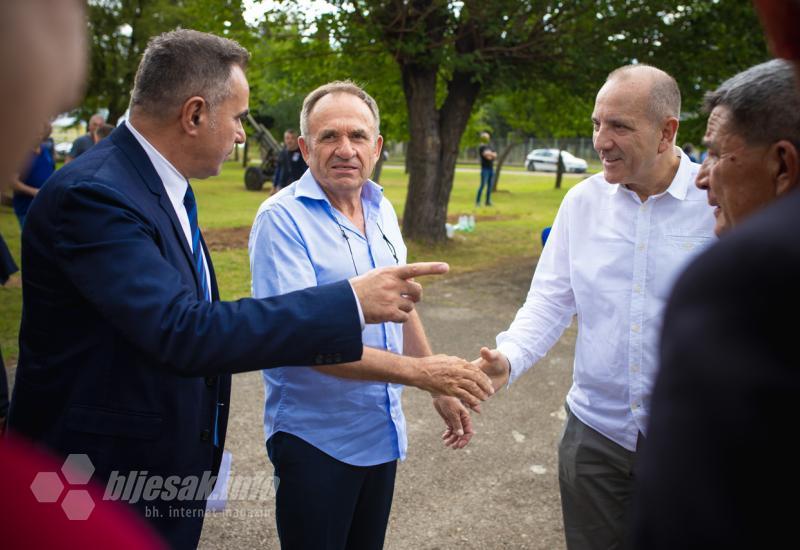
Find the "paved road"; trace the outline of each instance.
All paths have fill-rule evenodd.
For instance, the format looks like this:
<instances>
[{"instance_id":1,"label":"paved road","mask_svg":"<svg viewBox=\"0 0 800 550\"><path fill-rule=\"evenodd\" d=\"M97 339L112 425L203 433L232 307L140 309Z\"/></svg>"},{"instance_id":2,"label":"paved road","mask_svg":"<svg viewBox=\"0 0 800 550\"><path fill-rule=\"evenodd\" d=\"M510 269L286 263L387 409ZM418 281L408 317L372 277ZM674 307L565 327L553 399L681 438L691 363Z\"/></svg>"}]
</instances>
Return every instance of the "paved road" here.
<instances>
[{"instance_id":1,"label":"paved road","mask_svg":"<svg viewBox=\"0 0 800 550\"><path fill-rule=\"evenodd\" d=\"M408 388L404 394L404 408L408 422L409 442L408 458L398 469L394 503L386 543L388 550L425 549L559 549L564 548L556 467L556 445L563 421L563 401L571 382L571 370L575 333L570 327L548 357L519 380L510 390L503 390L484 406L484 414L476 418L476 436L466 449L453 452L440 445L442 425L425 392ZM493 345L495 335L509 324L526 293L534 265L528 262L427 283L425 301L419 309L435 351L475 358L481 344ZM271 478L272 469L264 450L261 423L263 392L259 373L235 375L228 445L234 456L233 474L263 480ZM271 491L260 491L261 500L230 501L226 512L207 516L200 548L278 548L274 519L274 502Z\"/></svg>"}]
</instances>

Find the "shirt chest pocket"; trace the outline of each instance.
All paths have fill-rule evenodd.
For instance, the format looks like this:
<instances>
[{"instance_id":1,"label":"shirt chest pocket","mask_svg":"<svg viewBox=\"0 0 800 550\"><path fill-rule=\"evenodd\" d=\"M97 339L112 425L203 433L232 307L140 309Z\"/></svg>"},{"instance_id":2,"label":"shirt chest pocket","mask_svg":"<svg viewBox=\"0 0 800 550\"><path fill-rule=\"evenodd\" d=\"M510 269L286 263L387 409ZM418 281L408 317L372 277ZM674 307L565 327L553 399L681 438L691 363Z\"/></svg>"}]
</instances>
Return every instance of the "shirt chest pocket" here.
<instances>
[{"instance_id":1,"label":"shirt chest pocket","mask_svg":"<svg viewBox=\"0 0 800 550\"><path fill-rule=\"evenodd\" d=\"M695 235L667 234L661 236L653 258L653 269L651 273L655 295L665 300L668 298L677 279L690 263L711 241L711 237L707 237Z\"/></svg>"}]
</instances>

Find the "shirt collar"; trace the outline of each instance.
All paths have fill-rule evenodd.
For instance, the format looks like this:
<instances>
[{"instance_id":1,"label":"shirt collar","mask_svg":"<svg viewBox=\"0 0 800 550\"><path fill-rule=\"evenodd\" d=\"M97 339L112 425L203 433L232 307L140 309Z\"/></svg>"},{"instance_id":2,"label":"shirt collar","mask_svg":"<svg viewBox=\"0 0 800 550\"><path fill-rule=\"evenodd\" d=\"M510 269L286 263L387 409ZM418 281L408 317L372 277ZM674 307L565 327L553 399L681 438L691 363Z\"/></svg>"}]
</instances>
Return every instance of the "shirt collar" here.
<instances>
[{"instance_id":1,"label":"shirt collar","mask_svg":"<svg viewBox=\"0 0 800 550\"><path fill-rule=\"evenodd\" d=\"M295 184L295 197L306 197L315 200L326 201L329 205L330 202L324 191L313 175L309 168ZM362 187L361 195L362 199L372 206L378 207L383 197L383 187L368 179Z\"/></svg>"},{"instance_id":2,"label":"shirt collar","mask_svg":"<svg viewBox=\"0 0 800 550\"><path fill-rule=\"evenodd\" d=\"M684 200L688 193L688 186L694 183L694 178L689 177L689 173L692 169L692 161L679 147L675 146L674 148L676 155L680 157L680 165L667 191L670 195L679 200Z\"/></svg>"},{"instance_id":3,"label":"shirt collar","mask_svg":"<svg viewBox=\"0 0 800 550\"><path fill-rule=\"evenodd\" d=\"M668 193L678 200L684 200L688 192L688 185L695 180L693 178L687 177L692 168L692 162L686 154L677 146L672 146L676 156L680 157L680 162L679 167L670 185L664 193ZM622 184L608 184L610 188L608 193L612 195L617 193Z\"/></svg>"},{"instance_id":4,"label":"shirt collar","mask_svg":"<svg viewBox=\"0 0 800 550\"><path fill-rule=\"evenodd\" d=\"M188 180L141 134L136 130L129 120L125 120L124 123L137 141L141 145L152 164L164 187L173 205L181 205L183 201L188 185Z\"/></svg>"}]
</instances>

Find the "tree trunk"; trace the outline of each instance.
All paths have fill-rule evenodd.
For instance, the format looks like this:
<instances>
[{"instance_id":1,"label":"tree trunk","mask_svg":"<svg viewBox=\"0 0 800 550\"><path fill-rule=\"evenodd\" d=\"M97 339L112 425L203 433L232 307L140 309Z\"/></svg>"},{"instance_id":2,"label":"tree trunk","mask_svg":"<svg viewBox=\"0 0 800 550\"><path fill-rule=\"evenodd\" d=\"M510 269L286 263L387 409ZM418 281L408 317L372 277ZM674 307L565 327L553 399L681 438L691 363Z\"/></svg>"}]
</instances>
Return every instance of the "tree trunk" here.
<instances>
[{"instance_id":1,"label":"tree trunk","mask_svg":"<svg viewBox=\"0 0 800 550\"><path fill-rule=\"evenodd\" d=\"M407 163L409 170L409 183L403 219L403 234L406 239L434 243L446 241L445 225L449 199L452 188L460 139L466 127L471 111L480 89L480 84L473 81L470 74L456 72L449 83L446 99L440 109L436 109L436 84L438 68L409 64L401 66L404 91L408 107L410 139L407 156Z\"/></svg>"},{"instance_id":2,"label":"tree trunk","mask_svg":"<svg viewBox=\"0 0 800 550\"><path fill-rule=\"evenodd\" d=\"M382 150L379 156L373 171L372 179L375 183L379 183L381 175L383 165L386 159L384 151Z\"/></svg>"},{"instance_id":3,"label":"tree trunk","mask_svg":"<svg viewBox=\"0 0 800 550\"><path fill-rule=\"evenodd\" d=\"M496 191L498 188L498 182L500 178L501 171L505 161L512 150L516 147L522 144L521 140L510 139L509 142L502 152L498 158L497 165L495 172L494 179L492 186L492 192Z\"/></svg>"}]
</instances>

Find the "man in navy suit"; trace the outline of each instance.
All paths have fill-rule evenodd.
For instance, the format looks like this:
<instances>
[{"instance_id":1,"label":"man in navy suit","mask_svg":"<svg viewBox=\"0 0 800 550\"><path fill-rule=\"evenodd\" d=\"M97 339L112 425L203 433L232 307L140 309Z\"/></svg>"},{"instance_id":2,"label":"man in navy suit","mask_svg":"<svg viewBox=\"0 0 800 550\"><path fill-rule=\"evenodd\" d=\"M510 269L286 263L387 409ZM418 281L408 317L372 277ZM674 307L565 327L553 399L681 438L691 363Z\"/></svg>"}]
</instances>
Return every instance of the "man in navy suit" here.
<instances>
[{"instance_id":1,"label":"man in navy suit","mask_svg":"<svg viewBox=\"0 0 800 550\"><path fill-rule=\"evenodd\" d=\"M197 31L179 30L152 39L138 69L131 100L130 119L113 134L50 178L32 205L22 238L23 304L18 371L9 416L9 428L62 454L88 454L99 481L147 476L147 489L135 504L173 547L195 548L202 528L202 512L224 449L232 373L284 365L318 365L359 360L362 353L362 322L405 321L422 288L409 277L447 270L445 264L420 264L372 271L363 276L270 299L220 302L211 258L199 231L197 205L188 179L215 176L235 143L243 142L249 92L244 72L249 54L235 42ZM476 381L481 373L464 368L463 380Z\"/></svg>"},{"instance_id":2,"label":"man in navy suit","mask_svg":"<svg viewBox=\"0 0 800 550\"><path fill-rule=\"evenodd\" d=\"M661 367L653 395L649 433L639 470L634 512L634 547L643 550L707 548L784 548L796 538L797 507L784 502L800 491L796 455L791 449L800 418L797 400L800 395L800 362L797 349L797 316L800 304L800 95L793 70L800 74L800 36L796 24L800 15L800 0L761 0L757 2L775 53L796 61L772 60L739 73L706 96L706 107L710 112L704 143L710 151L697 180L698 187L708 190L708 201L716 207L718 242L691 264L676 284L666 310L661 345Z\"/></svg>"}]
</instances>

